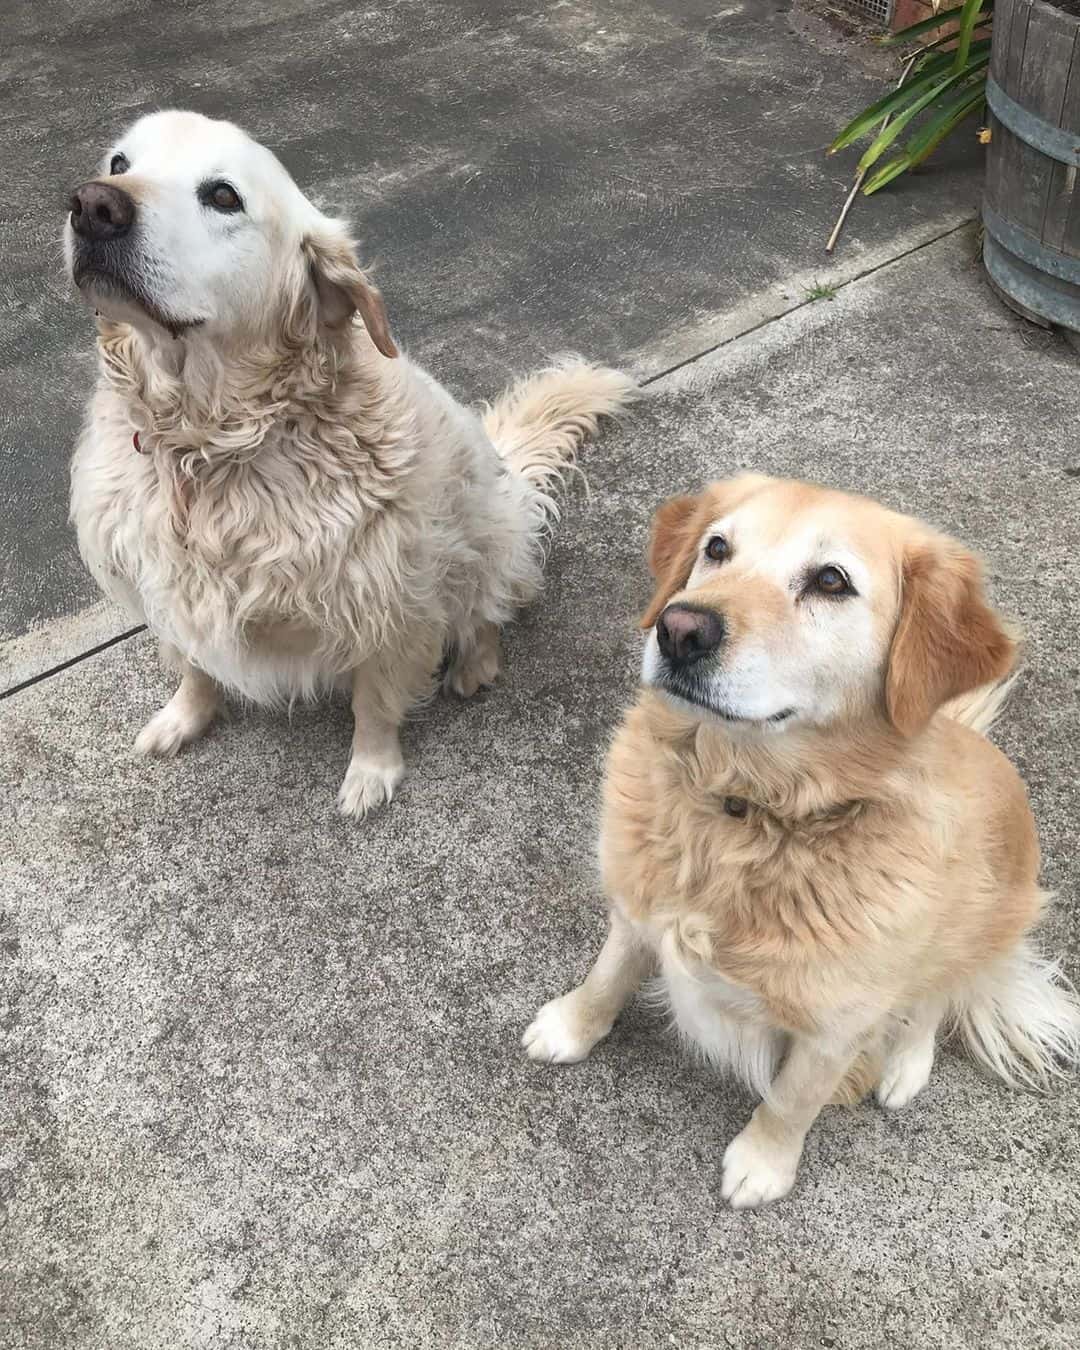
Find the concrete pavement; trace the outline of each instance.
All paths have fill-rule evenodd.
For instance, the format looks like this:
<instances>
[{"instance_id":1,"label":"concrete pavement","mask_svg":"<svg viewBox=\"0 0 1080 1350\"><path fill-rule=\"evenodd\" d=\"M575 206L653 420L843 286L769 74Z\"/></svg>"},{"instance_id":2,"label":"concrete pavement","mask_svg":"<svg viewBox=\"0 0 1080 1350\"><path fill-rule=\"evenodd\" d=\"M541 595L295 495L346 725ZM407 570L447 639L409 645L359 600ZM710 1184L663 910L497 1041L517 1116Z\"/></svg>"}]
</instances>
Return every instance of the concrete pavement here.
<instances>
[{"instance_id":1,"label":"concrete pavement","mask_svg":"<svg viewBox=\"0 0 1080 1350\"><path fill-rule=\"evenodd\" d=\"M581 977L603 930L593 855L597 789L607 738L635 683L647 519L659 498L745 466L868 491L956 533L986 554L995 597L1029 632L1024 678L998 738L1026 774L1044 842L1046 883L1059 893L1044 939L1080 977L1075 850L1080 519L1075 357L998 306L974 260L979 164L960 142L923 175L857 207L835 263L820 253L852 167L821 154L834 129L878 87L865 57L811 15L770 0L576 0L556 5L272 0L166 6L144 0L37 1L6 6L0 48L0 117L9 172L0 222L0 543L0 691L33 681L0 705L0 1350L360 1350L367 1347L737 1347L1064 1349L1080 1340L1079 1088L1072 1081L1044 1100L1006 1092L947 1049L926 1091L906 1113L830 1109L812 1134L797 1191L773 1210L733 1214L719 1200L719 1157L754 1105L743 1091L684 1058L652 1012L636 1005L587 1064L561 1070L530 1065L516 1041L539 1003ZM408 781L394 806L357 828L334 811L350 730L343 703L278 716L242 710L172 764L135 761L131 739L169 692L149 639L96 599L65 526L67 456L92 373L89 322L67 297L55 247L64 187L84 176L116 129L146 109L170 104L235 117L277 149L303 185L357 220L399 336L458 392L478 398L561 347L624 364L651 382L648 402L584 453L591 494L572 493L551 557L549 592L509 635L507 680L469 705L439 700L407 728ZM839 284L835 299L806 302L815 281Z\"/></svg>"},{"instance_id":2,"label":"concrete pavement","mask_svg":"<svg viewBox=\"0 0 1080 1350\"><path fill-rule=\"evenodd\" d=\"M812 1133L796 1192L774 1209L734 1214L719 1199L719 1156L754 1104L745 1092L684 1058L652 1012L635 1006L588 1063L543 1069L524 1060L516 1040L537 1005L581 976L603 930L592 856L596 795L607 734L632 690L638 647L633 620L649 590L641 552L651 507L663 495L745 466L866 490L958 533L987 556L995 599L1029 631L1026 671L999 740L1026 774L1045 845L1045 880L1059 895L1044 937L1077 976L1077 588L1080 554L1074 357L1000 309L973 263L975 238L963 229L656 381L636 418L586 451L591 498L574 493L554 547L548 594L511 633L506 683L469 705L439 700L408 729L409 781L393 807L356 828L333 810L350 731L344 704L280 715L242 712L172 764L135 761L130 740L170 690L147 636L127 640L0 703L0 769L11 806L0 819L5 997L0 1346L75 1350L330 1347L977 1347L1064 1350L1080 1337L1077 1185L1080 1091L1073 1081L1045 1099L1005 1091L947 1048L925 1093L904 1113L830 1108Z\"/></svg>"}]
</instances>

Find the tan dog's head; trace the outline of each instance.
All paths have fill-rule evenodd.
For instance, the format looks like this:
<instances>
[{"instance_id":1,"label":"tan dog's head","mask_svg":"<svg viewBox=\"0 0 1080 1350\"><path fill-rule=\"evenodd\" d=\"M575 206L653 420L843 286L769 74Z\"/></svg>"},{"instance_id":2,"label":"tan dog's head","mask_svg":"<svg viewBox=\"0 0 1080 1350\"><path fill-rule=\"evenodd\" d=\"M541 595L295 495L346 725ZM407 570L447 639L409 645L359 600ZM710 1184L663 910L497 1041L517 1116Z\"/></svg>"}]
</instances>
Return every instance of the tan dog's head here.
<instances>
[{"instance_id":1,"label":"tan dog's head","mask_svg":"<svg viewBox=\"0 0 1080 1350\"><path fill-rule=\"evenodd\" d=\"M343 223L324 216L301 192L276 157L234 125L189 112L165 111L140 118L104 156L100 174L73 191L63 235L70 276L89 303L106 318L134 325L153 340L186 338L232 345L303 341L322 328L341 329L359 313L377 349L388 357L397 355L379 293L362 273Z\"/></svg>"},{"instance_id":2,"label":"tan dog's head","mask_svg":"<svg viewBox=\"0 0 1080 1350\"><path fill-rule=\"evenodd\" d=\"M753 734L882 714L905 736L921 730L944 702L1009 673L1015 646L984 598L979 561L956 542L871 501L797 482L746 475L664 503L654 518L649 562L658 587L641 624L650 631L644 654L643 679L689 712Z\"/></svg>"}]
</instances>

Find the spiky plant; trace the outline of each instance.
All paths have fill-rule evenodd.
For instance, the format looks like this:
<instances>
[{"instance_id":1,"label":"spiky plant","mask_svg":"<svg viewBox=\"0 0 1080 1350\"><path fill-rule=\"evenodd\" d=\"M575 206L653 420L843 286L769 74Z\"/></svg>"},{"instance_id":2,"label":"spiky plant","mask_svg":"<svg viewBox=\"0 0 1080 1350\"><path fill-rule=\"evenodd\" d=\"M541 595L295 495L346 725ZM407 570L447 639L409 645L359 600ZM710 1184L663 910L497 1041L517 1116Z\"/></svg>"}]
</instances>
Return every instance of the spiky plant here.
<instances>
[{"instance_id":1,"label":"spiky plant","mask_svg":"<svg viewBox=\"0 0 1080 1350\"><path fill-rule=\"evenodd\" d=\"M832 154L875 132L872 141L859 162L858 171L865 176L863 193L870 195L924 160L958 124L983 111L991 44L989 36L976 39L975 32L988 27L992 17L993 0L964 0L963 4L940 12L882 40L882 46L900 46L929 36L946 24L955 24L954 30L922 43L921 48L911 59L897 88L862 111L843 129L828 150ZM926 115L897 154L879 166L881 157L922 114Z\"/></svg>"}]
</instances>

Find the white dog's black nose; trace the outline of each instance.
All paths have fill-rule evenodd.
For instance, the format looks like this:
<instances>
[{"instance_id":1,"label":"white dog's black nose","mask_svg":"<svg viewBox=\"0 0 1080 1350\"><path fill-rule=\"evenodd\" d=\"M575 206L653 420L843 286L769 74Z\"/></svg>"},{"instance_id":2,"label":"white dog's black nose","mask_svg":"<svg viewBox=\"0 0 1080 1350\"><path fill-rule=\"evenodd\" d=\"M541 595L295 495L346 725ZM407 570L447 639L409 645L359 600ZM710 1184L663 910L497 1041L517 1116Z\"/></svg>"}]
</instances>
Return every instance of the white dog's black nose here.
<instances>
[{"instance_id":1,"label":"white dog's black nose","mask_svg":"<svg viewBox=\"0 0 1080 1350\"><path fill-rule=\"evenodd\" d=\"M712 652L721 642L725 633L725 626L721 617L712 611L679 604L667 606L657 620L656 633L660 651L672 666L687 666Z\"/></svg>"},{"instance_id":2,"label":"white dog's black nose","mask_svg":"<svg viewBox=\"0 0 1080 1350\"><path fill-rule=\"evenodd\" d=\"M135 202L127 192L110 184L90 182L77 189L72 196L70 205L72 229L85 239L106 241L122 236L129 231L135 217Z\"/></svg>"}]
</instances>

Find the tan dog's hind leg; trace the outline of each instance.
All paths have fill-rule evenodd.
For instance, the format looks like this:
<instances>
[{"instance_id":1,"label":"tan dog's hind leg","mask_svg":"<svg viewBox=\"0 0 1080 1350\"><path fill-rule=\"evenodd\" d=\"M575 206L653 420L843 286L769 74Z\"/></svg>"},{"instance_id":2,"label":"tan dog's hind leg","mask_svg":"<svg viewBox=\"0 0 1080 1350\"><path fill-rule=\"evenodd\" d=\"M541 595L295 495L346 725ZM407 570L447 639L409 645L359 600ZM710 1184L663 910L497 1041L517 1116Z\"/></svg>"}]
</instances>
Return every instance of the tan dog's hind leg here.
<instances>
[{"instance_id":1,"label":"tan dog's hind leg","mask_svg":"<svg viewBox=\"0 0 1080 1350\"><path fill-rule=\"evenodd\" d=\"M181 675L180 685L169 702L154 715L141 730L134 743L135 752L141 755L175 756L182 746L200 738L208 728L221 707L221 691L210 677L181 658L173 650L162 647L162 655L164 664L178 665Z\"/></svg>"},{"instance_id":2,"label":"tan dog's hind leg","mask_svg":"<svg viewBox=\"0 0 1080 1350\"><path fill-rule=\"evenodd\" d=\"M936 1032L944 1013L944 1003L938 999L929 999L911 1010L890 1047L877 1089L877 1100L888 1109L897 1110L907 1105L927 1083L934 1061Z\"/></svg>"},{"instance_id":3,"label":"tan dog's hind leg","mask_svg":"<svg viewBox=\"0 0 1080 1350\"><path fill-rule=\"evenodd\" d=\"M722 1196L735 1208L755 1207L784 1197L792 1188L808 1130L847 1075L860 1049L849 1041L842 1050L834 1043L794 1034L786 1059L770 1089L768 1099L757 1106L748 1124L728 1147L723 1157Z\"/></svg>"},{"instance_id":4,"label":"tan dog's hind leg","mask_svg":"<svg viewBox=\"0 0 1080 1350\"><path fill-rule=\"evenodd\" d=\"M523 1035L522 1042L528 1055L535 1060L556 1063L572 1063L584 1059L595 1045L609 1033L617 1016L652 969L654 960L652 952L642 944L634 930L618 911L612 909L608 935L595 963L583 983L571 992L544 1005Z\"/></svg>"}]
</instances>

